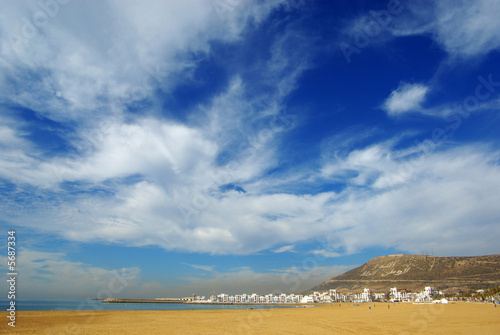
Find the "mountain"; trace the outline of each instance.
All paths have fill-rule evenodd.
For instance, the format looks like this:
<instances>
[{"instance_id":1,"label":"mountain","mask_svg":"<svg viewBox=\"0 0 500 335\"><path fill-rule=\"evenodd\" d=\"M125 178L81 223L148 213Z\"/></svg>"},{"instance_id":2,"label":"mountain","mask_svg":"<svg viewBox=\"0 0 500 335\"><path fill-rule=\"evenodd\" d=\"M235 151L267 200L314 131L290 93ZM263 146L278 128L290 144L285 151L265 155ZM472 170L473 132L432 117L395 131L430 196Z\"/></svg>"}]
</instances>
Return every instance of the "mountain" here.
<instances>
[{"instance_id":1,"label":"mountain","mask_svg":"<svg viewBox=\"0 0 500 335\"><path fill-rule=\"evenodd\" d=\"M432 286L448 294L473 291L480 289L487 289L500 284L500 255L496 255L469 257L438 257L422 255L408 255L400 254L374 258L363 265L331 279L305 292L307 294L317 291L336 289L341 292L351 292L362 291L365 287L370 288L372 292L387 293L391 287L395 287L415 292L420 291L426 286Z\"/></svg>"}]
</instances>

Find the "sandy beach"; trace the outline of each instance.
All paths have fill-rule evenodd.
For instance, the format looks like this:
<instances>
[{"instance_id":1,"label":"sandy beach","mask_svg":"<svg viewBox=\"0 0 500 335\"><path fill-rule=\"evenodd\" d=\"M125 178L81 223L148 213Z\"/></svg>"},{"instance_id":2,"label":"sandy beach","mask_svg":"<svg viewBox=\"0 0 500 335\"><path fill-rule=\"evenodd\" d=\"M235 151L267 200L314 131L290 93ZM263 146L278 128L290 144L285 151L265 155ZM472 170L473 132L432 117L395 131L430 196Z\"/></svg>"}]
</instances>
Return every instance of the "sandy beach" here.
<instances>
[{"instance_id":1,"label":"sandy beach","mask_svg":"<svg viewBox=\"0 0 500 335\"><path fill-rule=\"evenodd\" d=\"M7 323L6 312L1 312L3 321L0 330L1 334L182 334L352 334L356 333L367 334L436 333L443 334L500 334L500 307L495 308L492 304L458 303L443 305L425 305L374 303L357 305L347 304L309 308L288 308L269 310L224 310L182 311L113 311L79 312L58 311L50 312L18 312L15 328L9 327Z\"/></svg>"}]
</instances>

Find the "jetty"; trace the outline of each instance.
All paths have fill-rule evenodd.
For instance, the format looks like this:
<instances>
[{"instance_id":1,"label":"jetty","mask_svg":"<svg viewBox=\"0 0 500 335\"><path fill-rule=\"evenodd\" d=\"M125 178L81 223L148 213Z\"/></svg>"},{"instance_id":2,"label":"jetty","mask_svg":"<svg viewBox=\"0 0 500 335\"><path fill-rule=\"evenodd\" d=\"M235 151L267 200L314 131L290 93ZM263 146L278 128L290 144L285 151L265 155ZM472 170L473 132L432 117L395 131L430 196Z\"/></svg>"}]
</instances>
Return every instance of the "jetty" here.
<instances>
[{"instance_id":1,"label":"jetty","mask_svg":"<svg viewBox=\"0 0 500 335\"><path fill-rule=\"evenodd\" d=\"M108 298L101 301L104 303L184 303L188 302L184 299L180 298L167 298L145 299L124 299L112 298Z\"/></svg>"}]
</instances>

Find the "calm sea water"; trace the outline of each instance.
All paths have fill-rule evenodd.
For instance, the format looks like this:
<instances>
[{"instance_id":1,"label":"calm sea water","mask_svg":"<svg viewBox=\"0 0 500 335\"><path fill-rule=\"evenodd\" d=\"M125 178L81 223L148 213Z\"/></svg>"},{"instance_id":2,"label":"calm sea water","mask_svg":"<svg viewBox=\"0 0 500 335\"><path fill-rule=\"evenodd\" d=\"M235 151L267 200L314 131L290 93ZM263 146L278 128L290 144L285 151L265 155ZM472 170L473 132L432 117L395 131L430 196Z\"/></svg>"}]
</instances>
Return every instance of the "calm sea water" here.
<instances>
[{"instance_id":1,"label":"calm sea water","mask_svg":"<svg viewBox=\"0 0 500 335\"><path fill-rule=\"evenodd\" d=\"M262 305L198 305L188 304L166 303L101 303L100 301L92 300L49 299L16 299L16 311L67 311L112 310L198 310L229 309L260 309L281 308L284 306ZM0 310L5 311L9 306L9 301L5 299L0 299Z\"/></svg>"}]
</instances>

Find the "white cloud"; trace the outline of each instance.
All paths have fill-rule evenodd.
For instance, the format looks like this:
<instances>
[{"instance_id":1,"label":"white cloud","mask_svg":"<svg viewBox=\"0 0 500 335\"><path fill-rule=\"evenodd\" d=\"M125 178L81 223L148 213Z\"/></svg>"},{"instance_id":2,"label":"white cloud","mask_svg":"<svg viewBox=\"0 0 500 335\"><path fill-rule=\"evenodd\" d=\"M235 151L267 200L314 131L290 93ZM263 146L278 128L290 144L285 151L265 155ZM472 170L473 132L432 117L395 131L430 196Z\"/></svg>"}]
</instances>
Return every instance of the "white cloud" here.
<instances>
[{"instance_id":1,"label":"white cloud","mask_svg":"<svg viewBox=\"0 0 500 335\"><path fill-rule=\"evenodd\" d=\"M347 255L372 246L391 247L410 252L419 252L433 248L439 255L494 253L493 242L500 234L495 224L500 218L497 208L500 173L497 162L500 154L480 145L444 150L420 146L399 150L392 149L398 142L387 141L326 162L330 166L328 174L317 172L322 183L337 179L338 174L342 174L347 187L339 193L328 192L311 195L240 193L211 193L197 187L196 181L186 180L179 184L155 184L145 181L128 185L116 184L116 194L111 197L81 196L77 199L47 207L48 200L21 211L4 201L2 212L20 225L58 233L71 240L82 241L100 240L136 246L154 244L170 249L219 254L248 254L271 248L276 245L285 245L275 251L291 251L294 243L332 236L328 245L311 253L327 257L338 256L336 251L345 248ZM10 214L14 208L19 213L30 213L31 221L19 222ZM180 209L188 211L190 221L186 221ZM171 195L175 192L182 192L175 202ZM485 243L471 243L478 239ZM344 171L352 171L350 175L345 175Z\"/></svg>"},{"instance_id":2,"label":"white cloud","mask_svg":"<svg viewBox=\"0 0 500 335\"><path fill-rule=\"evenodd\" d=\"M447 51L450 56L464 58L485 55L491 51L500 48L500 38L498 34L500 23L497 18L500 14L500 5L497 1L481 0L472 2L466 1L441 0L436 2L432 1L426 2L409 3L394 26L393 33L398 36L418 35L425 34L429 35Z\"/></svg>"},{"instance_id":3,"label":"white cloud","mask_svg":"<svg viewBox=\"0 0 500 335\"><path fill-rule=\"evenodd\" d=\"M272 250L272 252L277 253L290 252L294 252L295 245L286 245L274 250Z\"/></svg>"},{"instance_id":4,"label":"white cloud","mask_svg":"<svg viewBox=\"0 0 500 335\"><path fill-rule=\"evenodd\" d=\"M224 91L207 103L194 108L193 117L184 124L157 117L162 108L152 104L150 116L123 116L120 106L126 102L117 97L138 84L134 80L161 55L174 63L187 60L184 53L202 50L206 53L209 39L235 40L244 27L246 20L263 19L280 1L254 6L244 3L221 19L203 10L207 3L190 11L188 4L173 4L153 3L118 6L111 1L99 14L97 26L116 35L113 40L93 40L93 31L85 32L74 27L73 23L93 14L83 7L81 16L71 19L79 7L68 8L69 14L63 14L63 7L47 36L40 34L25 48L44 48L48 42L61 44L62 52L74 53L74 63L67 64L69 57L60 60L51 58L51 50L12 62L11 71L27 68L36 68L42 59L48 58L47 68L54 68L47 80L58 82L61 76L85 79L74 86L82 85L92 91L85 97L74 96L73 103L66 105L72 83L54 89L55 94L41 97L13 95L18 103L27 107L44 100L53 108L46 111L39 106L40 114L56 120L76 120L76 130L65 138L77 151L66 156L44 157L30 147L18 146L13 156L3 155L0 167L0 176L16 184L16 191L0 195L6 216L21 226L27 225L39 231L54 232L72 240L87 241L94 239L131 245L159 245L165 248L200 252L244 254L273 247L277 243L271 235L261 240L257 227L273 232L284 241L294 235L285 222L300 220L296 215L317 210L311 198L275 194L263 200L269 203L262 206L260 175L277 164L276 137L294 126L289 118L281 116L283 100L295 86L296 79L309 65L305 52L308 45L294 43L295 35L288 31L274 42L269 59L256 65L252 71L267 74L262 79L264 89L249 85L237 74ZM141 39L149 25L148 20L167 22L161 15L172 5L170 16L184 16L171 20L182 32L163 34L164 24L158 25L158 40ZM248 214L243 192L221 189L226 183L248 187L249 204L256 209L255 214ZM9 145L5 150L13 150L13 138L20 138L18 129L11 125L8 129ZM183 82L162 67L163 75L172 86ZM267 218L276 215L283 219L266 228ZM30 217L29 223L16 219L19 210ZM118 93L107 91L106 86L125 85ZM281 215L288 211L287 198L297 207L292 210L293 215ZM118 56L112 64L103 63L109 53ZM71 48L65 46L66 34L79 36L70 40ZM132 44L132 51L123 54L115 51ZM123 23L106 18L124 15ZM42 80L38 91L45 92L47 84ZM20 192L25 197L22 203L14 201ZM242 214L248 226L238 226ZM203 19L192 22L189 18L199 14ZM232 25L232 32L225 31L227 23ZM100 93L105 100L91 96ZM232 214L223 220L224 212Z\"/></svg>"},{"instance_id":5,"label":"white cloud","mask_svg":"<svg viewBox=\"0 0 500 335\"><path fill-rule=\"evenodd\" d=\"M2 77L0 81L1 95L0 100L30 108L53 120L62 121L76 120L92 124L108 115L117 115L126 104L143 99L150 99L156 89L168 92L177 85L189 80L191 71L196 62L191 55L195 53L210 53L209 42L215 40L227 42L237 41L249 21L260 21L284 1L279 0L262 3L252 0L242 1L219 16L213 1L194 0L178 1L145 1L141 2L108 0L89 6L75 0L59 7L55 14L37 28L35 19L44 13L37 1L10 3L0 15L0 30L3 36L0 49Z\"/></svg>"},{"instance_id":6,"label":"white cloud","mask_svg":"<svg viewBox=\"0 0 500 335\"><path fill-rule=\"evenodd\" d=\"M397 89L393 91L384 103L384 108L390 116L395 116L400 115L409 112L421 112L421 105L424 101L425 97L429 89L426 85L418 84L400 83Z\"/></svg>"},{"instance_id":7,"label":"white cloud","mask_svg":"<svg viewBox=\"0 0 500 335\"><path fill-rule=\"evenodd\" d=\"M215 266L199 265L193 264L183 263L181 264L187 265L195 269L197 269L205 271L210 272L214 271Z\"/></svg>"},{"instance_id":8,"label":"white cloud","mask_svg":"<svg viewBox=\"0 0 500 335\"><path fill-rule=\"evenodd\" d=\"M441 255L467 255L495 253L493 236L498 236L500 231L494 227L496 220L500 219L500 212L494 208L493 202L500 200L493 189L500 186L496 180L500 171L498 165L499 153L478 145L456 148L442 151L433 146L423 145L398 151L387 146L369 147L354 155L349 155L333 164L338 166L337 170L331 169L328 178L333 178L344 170L356 171L346 181L348 187L341 193L345 196L332 205L331 211L335 213L336 220L345 222L346 229L331 233L335 242L331 247L346 246L348 254L373 245L396 248L402 250L418 253L432 248ZM477 239L483 241L482 247L472 241ZM354 157L371 157L367 160L354 159ZM488 236L480 237L488 231Z\"/></svg>"},{"instance_id":9,"label":"white cloud","mask_svg":"<svg viewBox=\"0 0 500 335\"><path fill-rule=\"evenodd\" d=\"M473 56L480 54L485 54L500 47L500 37L497 35L500 28L500 23L498 17L500 14L500 3L493 1L484 0L471 3L467 1L460 1L457 5L457 1L444 1L438 4L436 9L437 21L437 39L451 55Z\"/></svg>"},{"instance_id":10,"label":"white cloud","mask_svg":"<svg viewBox=\"0 0 500 335\"><path fill-rule=\"evenodd\" d=\"M324 249L320 249L318 250L314 250L310 252L313 254L322 256L326 258L334 258L342 256L342 254L340 253L329 251Z\"/></svg>"},{"instance_id":11,"label":"white cloud","mask_svg":"<svg viewBox=\"0 0 500 335\"><path fill-rule=\"evenodd\" d=\"M481 0L474 1L458 0L444 0L434 1L425 0L401 2L400 10L396 15L392 15L385 19L374 19L372 10L370 15L366 13L355 18L347 23L342 31L344 42L360 48L376 44L386 43L395 37L421 35L431 38L449 55L452 60L463 59L485 55L492 51L500 49L500 38L497 33L500 28L500 24L497 19L500 14L500 5L497 1Z\"/></svg>"},{"instance_id":12,"label":"white cloud","mask_svg":"<svg viewBox=\"0 0 500 335\"><path fill-rule=\"evenodd\" d=\"M500 174L497 152L479 144L445 150L433 145L421 145L400 149L399 144L403 136L352 150L352 145L325 147L329 154L325 155L317 172L307 171L307 179L294 173L286 176L285 180L305 180L309 183L341 182L346 185L341 191L312 194L286 194L279 189L287 186L284 180L262 177L255 181L273 162L258 159L274 151L273 141L257 143L255 158L235 155L231 164L224 166L213 164L217 153L232 142L225 137L218 137L217 122L209 122L204 129L144 118L133 124L114 123L108 126L93 150L66 162L57 158L41 162L33 155L27 156L22 145L15 149L21 163L4 158L0 170L10 180L18 181L15 190L2 192L0 205L5 219L14 224L61 235L75 241L105 241L135 246L158 245L166 249L219 254L248 254L282 245L276 251L291 251L295 243L331 235L335 237L329 248L317 250L312 253L332 258L340 248L347 248L347 254L372 246L392 247L412 252L433 248L436 254L471 254L495 252L488 243L474 244L471 239L494 240L500 233L493 223L500 218L497 208ZM78 183L79 196L72 195L51 180L57 178ZM220 186L234 182L248 192L222 191ZM16 141L16 129L12 126L8 142ZM126 177L138 175L137 180L127 182ZM274 186L274 193L268 193L269 184ZM238 95L229 94L231 104ZM25 200L21 203L14 201L20 196ZM217 98L213 108L219 107ZM352 143L348 137L344 143Z\"/></svg>"},{"instance_id":13,"label":"white cloud","mask_svg":"<svg viewBox=\"0 0 500 335\"><path fill-rule=\"evenodd\" d=\"M18 291L21 297L42 298L65 298L69 297L78 298L99 298L116 297L120 294L126 294L127 290L139 284L140 268L106 269L68 260L66 255L61 252L41 252L22 247L18 252L18 261L17 266L19 274ZM2 264L7 264L7 257L1 256ZM2 281L0 288L6 291L6 283ZM77 293L75 287L79 288Z\"/></svg>"}]
</instances>

